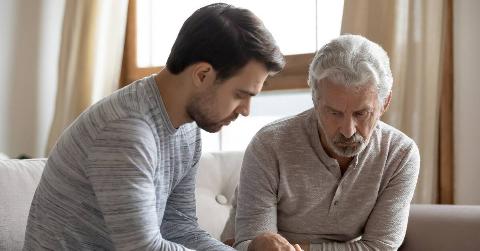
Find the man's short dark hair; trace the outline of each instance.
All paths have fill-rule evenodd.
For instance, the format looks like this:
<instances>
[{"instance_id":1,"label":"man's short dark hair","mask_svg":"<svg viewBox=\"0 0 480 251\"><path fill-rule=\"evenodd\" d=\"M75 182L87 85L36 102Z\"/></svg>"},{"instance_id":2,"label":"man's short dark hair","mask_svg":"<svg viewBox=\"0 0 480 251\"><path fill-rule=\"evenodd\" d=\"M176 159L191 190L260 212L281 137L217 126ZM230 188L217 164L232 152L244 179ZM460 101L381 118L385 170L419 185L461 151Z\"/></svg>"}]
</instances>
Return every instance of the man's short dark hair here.
<instances>
[{"instance_id":1,"label":"man's short dark hair","mask_svg":"<svg viewBox=\"0 0 480 251\"><path fill-rule=\"evenodd\" d=\"M171 73L176 74L180 73L188 66L198 62L207 62L211 64L216 71L218 79L227 79L235 74L251 60L254 59L264 64L268 72L274 73L279 71L285 66L285 60L270 32L265 27L262 21L249 10L235 7L224 3L216 3L201 8L194 12L184 23L180 30L167 61L166 66Z\"/></svg>"}]
</instances>

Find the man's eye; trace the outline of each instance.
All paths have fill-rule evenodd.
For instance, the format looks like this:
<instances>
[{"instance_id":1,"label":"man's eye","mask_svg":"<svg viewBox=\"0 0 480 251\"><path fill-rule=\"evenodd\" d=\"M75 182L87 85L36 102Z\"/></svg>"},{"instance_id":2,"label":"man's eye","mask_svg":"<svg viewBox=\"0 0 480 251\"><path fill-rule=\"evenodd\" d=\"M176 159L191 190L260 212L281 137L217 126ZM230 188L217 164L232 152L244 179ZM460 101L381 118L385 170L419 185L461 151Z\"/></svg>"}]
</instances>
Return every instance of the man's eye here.
<instances>
[{"instance_id":1,"label":"man's eye","mask_svg":"<svg viewBox=\"0 0 480 251\"><path fill-rule=\"evenodd\" d=\"M339 117L340 115L340 113L338 112L328 112L331 116L335 117Z\"/></svg>"},{"instance_id":2,"label":"man's eye","mask_svg":"<svg viewBox=\"0 0 480 251\"><path fill-rule=\"evenodd\" d=\"M366 111L359 111L361 112L356 112L355 116L356 115L358 117L363 117L367 115L369 113Z\"/></svg>"}]
</instances>

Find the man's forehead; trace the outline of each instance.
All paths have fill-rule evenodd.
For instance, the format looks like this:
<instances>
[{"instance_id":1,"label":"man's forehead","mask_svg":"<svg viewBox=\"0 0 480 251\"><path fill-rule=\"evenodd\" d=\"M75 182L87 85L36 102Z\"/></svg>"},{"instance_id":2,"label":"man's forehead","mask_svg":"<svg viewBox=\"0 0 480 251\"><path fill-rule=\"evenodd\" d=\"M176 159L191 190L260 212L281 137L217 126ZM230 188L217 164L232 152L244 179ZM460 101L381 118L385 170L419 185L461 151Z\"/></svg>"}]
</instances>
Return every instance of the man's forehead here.
<instances>
[{"instance_id":1,"label":"man's forehead","mask_svg":"<svg viewBox=\"0 0 480 251\"><path fill-rule=\"evenodd\" d=\"M331 80L327 78L326 78L319 80L317 86L320 87L327 88L344 89L347 91L355 91L370 90L374 91L376 90L376 86L374 81L372 80L368 80L356 82L340 82Z\"/></svg>"},{"instance_id":2,"label":"man's forehead","mask_svg":"<svg viewBox=\"0 0 480 251\"><path fill-rule=\"evenodd\" d=\"M320 89L320 93L316 96L318 100L322 106L327 106L333 109L344 109L347 104L350 108L359 109L366 109L371 108L376 105L377 99L377 92L374 85L369 85L351 86L334 83L336 84L329 84Z\"/></svg>"},{"instance_id":3,"label":"man's forehead","mask_svg":"<svg viewBox=\"0 0 480 251\"><path fill-rule=\"evenodd\" d=\"M336 99L342 97L346 98L351 97L364 97L368 99L374 96L376 97L378 93L376 86L374 84L367 82L363 83L347 84L331 82L323 82L317 87L319 92L319 96L323 97L332 98Z\"/></svg>"}]
</instances>

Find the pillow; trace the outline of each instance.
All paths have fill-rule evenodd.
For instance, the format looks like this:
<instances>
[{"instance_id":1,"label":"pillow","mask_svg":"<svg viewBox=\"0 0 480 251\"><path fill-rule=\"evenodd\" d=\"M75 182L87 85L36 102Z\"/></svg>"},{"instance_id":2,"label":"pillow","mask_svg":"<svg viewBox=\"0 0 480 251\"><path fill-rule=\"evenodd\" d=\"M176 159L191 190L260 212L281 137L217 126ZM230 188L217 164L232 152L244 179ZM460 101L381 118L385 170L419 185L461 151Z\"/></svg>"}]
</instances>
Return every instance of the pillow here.
<instances>
[{"instance_id":1,"label":"pillow","mask_svg":"<svg viewBox=\"0 0 480 251\"><path fill-rule=\"evenodd\" d=\"M25 230L31 202L37 186L40 180L43 169L47 159L31 159L27 160L9 159L7 160L0 160L0 246L0 250L21 250L23 246Z\"/></svg>"}]
</instances>

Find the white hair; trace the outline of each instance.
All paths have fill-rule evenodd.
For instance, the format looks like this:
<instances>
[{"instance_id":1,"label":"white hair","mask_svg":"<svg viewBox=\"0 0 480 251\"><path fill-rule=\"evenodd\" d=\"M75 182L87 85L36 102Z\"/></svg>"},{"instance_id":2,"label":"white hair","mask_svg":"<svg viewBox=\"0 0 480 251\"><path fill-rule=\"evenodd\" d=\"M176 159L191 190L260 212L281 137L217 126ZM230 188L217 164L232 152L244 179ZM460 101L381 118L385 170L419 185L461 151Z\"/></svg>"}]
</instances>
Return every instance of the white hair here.
<instances>
[{"instance_id":1,"label":"white hair","mask_svg":"<svg viewBox=\"0 0 480 251\"><path fill-rule=\"evenodd\" d=\"M314 102L318 99L318 90L317 85L320 80L327 79L338 84L354 86L362 85L373 82L376 85L378 98L382 106L384 104L392 88L393 80L388 55L379 45L359 35L342 35L322 47L316 54L309 68L309 74L308 83L312 90Z\"/></svg>"}]
</instances>

